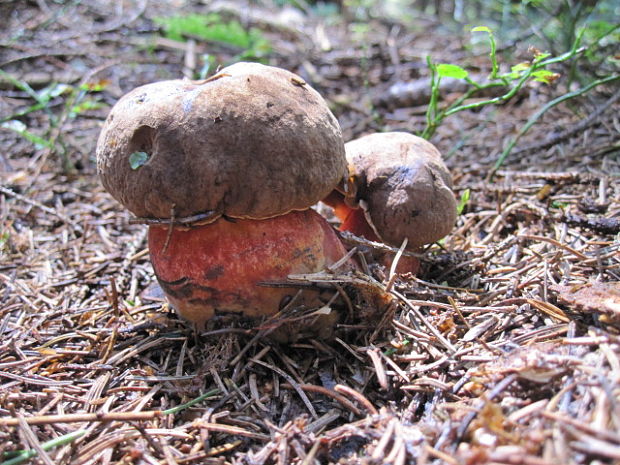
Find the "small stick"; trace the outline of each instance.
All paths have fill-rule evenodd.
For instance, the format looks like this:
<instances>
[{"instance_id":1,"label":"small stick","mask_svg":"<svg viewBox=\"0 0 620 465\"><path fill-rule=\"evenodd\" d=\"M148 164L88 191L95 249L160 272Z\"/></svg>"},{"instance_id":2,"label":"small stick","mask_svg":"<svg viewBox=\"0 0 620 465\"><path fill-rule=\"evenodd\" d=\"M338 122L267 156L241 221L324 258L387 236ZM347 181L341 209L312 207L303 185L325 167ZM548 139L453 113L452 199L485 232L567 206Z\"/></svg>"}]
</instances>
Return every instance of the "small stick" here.
<instances>
[{"instance_id":1,"label":"small stick","mask_svg":"<svg viewBox=\"0 0 620 465\"><path fill-rule=\"evenodd\" d=\"M371 360L375 369L376 375L380 386L383 390L387 390L389 386L386 372L379 355L379 350L376 348L372 349L368 349L367 354Z\"/></svg>"},{"instance_id":2,"label":"small stick","mask_svg":"<svg viewBox=\"0 0 620 465\"><path fill-rule=\"evenodd\" d=\"M292 376L291 376L282 370L261 360L252 359L253 362L272 370L287 380L298 394L315 420L319 418L317 413L309 399L301 387L300 384L295 381Z\"/></svg>"},{"instance_id":3,"label":"small stick","mask_svg":"<svg viewBox=\"0 0 620 465\"><path fill-rule=\"evenodd\" d=\"M543 236L526 234L522 234L516 237L527 240L547 242L567 251L571 253L577 257L582 260L587 260L588 258L587 256L567 245L561 243L554 239Z\"/></svg>"},{"instance_id":4,"label":"small stick","mask_svg":"<svg viewBox=\"0 0 620 465\"><path fill-rule=\"evenodd\" d=\"M368 247L377 250L398 253L400 249L378 242L368 240L362 237L357 236L348 231L336 231L339 236L343 241L356 245L360 245ZM402 254L407 257L426 258L424 253L418 253L407 251L403 251Z\"/></svg>"},{"instance_id":5,"label":"small stick","mask_svg":"<svg viewBox=\"0 0 620 465\"><path fill-rule=\"evenodd\" d=\"M229 425L217 423L213 423L201 422L199 421L195 423L199 428L203 428L209 431L214 431L226 433L233 435L245 436L246 437L263 441L269 441L271 438L267 435L246 430L240 427Z\"/></svg>"},{"instance_id":6,"label":"small stick","mask_svg":"<svg viewBox=\"0 0 620 465\"><path fill-rule=\"evenodd\" d=\"M171 414L175 414L200 402L219 393L219 390L214 389L184 404L165 410L159 410L135 412L118 412L79 414L49 415L43 415L27 417L22 418L28 425L36 425L60 423L99 422L122 421L144 421L162 417ZM0 418L0 426L16 426L21 423L18 418Z\"/></svg>"},{"instance_id":7,"label":"small stick","mask_svg":"<svg viewBox=\"0 0 620 465\"><path fill-rule=\"evenodd\" d=\"M567 213L560 219L569 225L589 229L602 234L618 234L620 231L620 219L603 217L593 218L588 218L573 214Z\"/></svg>"},{"instance_id":8,"label":"small stick","mask_svg":"<svg viewBox=\"0 0 620 465\"><path fill-rule=\"evenodd\" d=\"M394 434L394 431L397 420L396 418L392 418L388 424L377 444L371 458L377 461L382 461L383 463L387 463L387 461L383 461L380 459L384 458L384 452Z\"/></svg>"},{"instance_id":9,"label":"small stick","mask_svg":"<svg viewBox=\"0 0 620 465\"><path fill-rule=\"evenodd\" d=\"M409 307L439 341L452 353L456 352L456 348L432 325L416 307L413 303L408 300L405 296L397 291L393 290L390 292L397 297ZM450 305L446 305L447 308L452 308Z\"/></svg>"},{"instance_id":10,"label":"small stick","mask_svg":"<svg viewBox=\"0 0 620 465\"><path fill-rule=\"evenodd\" d=\"M84 430L79 430L56 438L41 444L41 448L45 451L67 444L84 435L87 432ZM14 458L2 462L3 465L16 465L37 456L38 452L34 449L24 450L18 452Z\"/></svg>"},{"instance_id":11,"label":"small stick","mask_svg":"<svg viewBox=\"0 0 620 465\"><path fill-rule=\"evenodd\" d=\"M202 85L222 78L225 77L231 77L231 75L227 73L222 73L220 72L208 78L195 82L199 85Z\"/></svg>"},{"instance_id":12,"label":"small stick","mask_svg":"<svg viewBox=\"0 0 620 465\"><path fill-rule=\"evenodd\" d=\"M53 462L45 450L28 424L25 420L23 416L17 414L17 419L27 441L32 448L36 451L38 455L41 459L46 465L53 465Z\"/></svg>"},{"instance_id":13,"label":"small stick","mask_svg":"<svg viewBox=\"0 0 620 465\"><path fill-rule=\"evenodd\" d=\"M77 231L82 232L82 227L67 217L59 213L55 210L44 205L36 201L17 193L12 191L12 190L0 185L0 192L6 195L14 198L20 201L40 209L44 212L54 216L58 218L67 224L71 226Z\"/></svg>"},{"instance_id":14,"label":"small stick","mask_svg":"<svg viewBox=\"0 0 620 465\"><path fill-rule=\"evenodd\" d=\"M183 225L187 226L207 224L213 222L219 218L221 214L212 210L187 217L175 218L159 218L137 217L129 220L129 224L165 225Z\"/></svg>"},{"instance_id":15,"label":"small stick","mask_svg":"<svg viewBox=\"0 0 620 465\"><path fill-rule=\"evenodd\" d=\"M468 413L464 418L462 422L459 426L456 433L456 441L452 444L456 448L463 438L470 424L478 414L485 404L491 401L507 388L511 384L517 379L517 374L512 374L499 381L495 386L487 395L482 397L479 401L475 411Z\"/></svg>"}]
</instances>

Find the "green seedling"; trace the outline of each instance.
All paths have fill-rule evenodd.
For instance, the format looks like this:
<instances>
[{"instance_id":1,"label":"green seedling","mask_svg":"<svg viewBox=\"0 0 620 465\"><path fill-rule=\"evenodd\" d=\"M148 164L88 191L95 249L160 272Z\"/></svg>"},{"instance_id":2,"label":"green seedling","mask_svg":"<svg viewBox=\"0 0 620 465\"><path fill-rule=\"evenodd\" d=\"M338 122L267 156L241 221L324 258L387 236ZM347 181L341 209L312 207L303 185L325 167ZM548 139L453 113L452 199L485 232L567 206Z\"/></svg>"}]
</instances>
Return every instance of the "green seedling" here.
<instances>
[{"instance_id":1,"label":"green seedling","mask_svg":"<svg viewBox=\"0 0 620 465\"><path fill-rule=\"evenodd\" d=\"M478 82L471 79L467 70L457 65L451 64L434 64L429 56L427 60L431 76L431 96L426 115L426 126L419 136L429 140L444 119L458 112L475 109L490 105L500 105L510 100L530 81L536 81L548 84L552 83L560 76L549 69L552 65L568 61L583 53L588 48L579 46L585 30L580 31L571 49L556 58L532 48L533 59L526 63L520 63L511 67L510 72L500 73L497 59L495 38L490 28L483 26L472 28L473 33L481 32L486 33L489 41L490 49L491 71L485 82ZM574 97L584 94L594 87L617 80L620 76L616 74L592 82L577 91L566 94L548 103L528 121L502 153L490 174L491 178L501 166L518 140L547 110L560 103ZM469 89L459 98L443 108L439 108L439 86L441 79L450 77L463 80L469 84ZM505 90L500 96L470 103L464 103L479 91L492 87L499 87Z\"/></svg>"},{"instance_id":2,"label":"green seedling","mask_svg":"<svg viewBox=\"0 0 620 465\"><path fill-rule=\"evenodd\" d=\"M457 214L460 215L463 213L470 199L470 193L471 195L470 189L465 189L461 195L457 207Z\"/></svg>"},{"instance_id":3,"label":"green seedling","mask_svg":"<svg viewBox=\"0 0 620 465\"><path fill-rule=\"evenodd\" d=\"M86 434L88 430L81 429L56 438L41 444L41 449L45 451L49 451L53 449L70 443ZM161 416L174 415L182 411L206 400L220 393L219 389L213 389L198 397L178 406L165 410L156 412ZM38 451L34 449L24 450L14 452L4 453L4 457L9 459L0 463L0 465L16 465L27 461L39 455Z\"/></svg>"},{"instance_id":4,"label":"green seedling","mask_svg":"<svg viewBox=\"0 0 620 465\"><path fill-rule=\"evenodd\" d=\"M22 122L18 120L8 120L0 123L1 128L10 130L18 134L25 139L34 144L37 149L47 148L49 149L53 149L54 145L52 142L28 131L27 126Z\"/></svg>"},{"instance_id":5,"label":"green seedling","mask_svg":"<svg viewBox=\"0 0 620 465\"><path fill-rule=\"evenodd\" d=\"M79 430L64 435L43 443L41 445L42 450L49 451L55 448L71 443L85 434L87 430ZM37 456L38 454L37 450L33 449L25 450L17 452L10 458L0 463L0 465L16 465L27 461Z\"/></svg>"}]
</instances>

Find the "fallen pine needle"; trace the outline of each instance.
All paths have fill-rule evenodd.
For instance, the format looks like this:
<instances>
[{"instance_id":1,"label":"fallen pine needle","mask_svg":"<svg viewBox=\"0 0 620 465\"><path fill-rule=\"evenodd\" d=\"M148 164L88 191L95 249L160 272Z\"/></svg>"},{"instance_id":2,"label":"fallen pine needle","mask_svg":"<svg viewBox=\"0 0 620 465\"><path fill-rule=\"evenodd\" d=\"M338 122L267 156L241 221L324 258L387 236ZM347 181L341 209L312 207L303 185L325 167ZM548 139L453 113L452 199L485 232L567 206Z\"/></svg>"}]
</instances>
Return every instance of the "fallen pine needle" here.
<instances>
[{"instance_id":1,"label":"fallen pine needle","mask_svg":"<svg viewBox=\"0 0 620 465\"><path fill-rule=\"evenodd\" d=\"M79 430L59 437L41 444L41 446L44 451L48 451L52 449L69 443L77 439L86 433L86 430ZM0 465L14 465L22 463L38 455L37 451L33 449L29 450L23 450L16 453L16 456L8 460L1 462Z\"/></svg>"}]
</instances>

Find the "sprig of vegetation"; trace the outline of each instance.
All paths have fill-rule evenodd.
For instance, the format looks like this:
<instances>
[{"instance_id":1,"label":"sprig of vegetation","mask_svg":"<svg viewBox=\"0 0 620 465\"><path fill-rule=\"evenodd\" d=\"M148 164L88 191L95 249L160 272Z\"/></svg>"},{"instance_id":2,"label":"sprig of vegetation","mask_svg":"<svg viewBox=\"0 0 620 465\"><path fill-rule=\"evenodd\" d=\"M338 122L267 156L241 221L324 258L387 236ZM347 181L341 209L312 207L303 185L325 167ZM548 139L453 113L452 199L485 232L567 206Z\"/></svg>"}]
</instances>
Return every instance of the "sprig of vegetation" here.
<instances>
[{"instance_id":1,"label":"sprig of vegetation","mask_svg":"<svg viewBox=\"0 0 620 465\"><path fill-rule=\"evenodd\" d=\"M483 32L487 33L490 45L491 71L485 83L472 80L468 71L458 65L450 64L434 64L429 56L427 61L431 74L431 96L426 115L426 127L420 135L428 140L434 133L443 120L449 116L462 111L503 103L513 98L526 83L532 80L551 84L559 76L548 69L550 65L566 61L573 58L584 50L579 45L583 32L578 37L570 51L557 57L552 57L548 54L533 49L533 58L530 62L517 64L511 68L510 72L500 74L496 51L496 43L493 33L488 27L481 26L473 28L471 32ZM440 84L442 78L449 78L462 79L471 86L462 96L441 110L438 105ZM504 93L497 97L466 104L464 102L478 92L495 87L505 87Z\"/></svg>"},{"instance_id":2,"label":"sprig of vegetation","mask_svg":"<svg viewBox=\"0 0 620 465\"><path fill-rule=\"evenodd\" d=\"M191 400L186 403L180 405L163 411L162 413L165 415L178 413L181 411L186 409L220 393L221 391L218 389L213 389L198 397Z\"/></svg>"},{"instance_id":3,"label":"sprig of vegetation","mask_svg":"<svg viewBox=\"0 0 620 465\"><path fill-rule=\"evenodd\" d=\"M17 112L0 119L0 128L10 130L18 134L25 139L34 144L37 149L47 149L52 153L58 154L61 158L64 170L70 172L72 165L67 153L60 129L66 119L72 119L88 110L100 108L104 105L97 97L92 97L93 92L97 92L103 89L104 85L96 84L88 84L77 86L61 83L53 83L38 91L34 90L27 82L17 79L5 71L0 70L0 76L15 87L28 95L35 103ZM33 133L21 119L26 116L37 111L43 111L49 120L49 128L43 136ZM58 98L63 98L61 113L54 112L52 108Z\"/></svg>"},{"instance_id":4,"label":"sprig of vegetation","mask_svg":"<svg viewBox=\"0 0 620 465\"><path fill-rule=\"evenodd\" d=\"M431 76L431 96L426 115L426 126L420 135L428 140L445 118L462 111L480 108L484 106L501 104L513 98L524 85L530 81L537 81L545 83L552 83L560 76L549 69L551 65L568 61L587 51L592 51L592 47L601 42L606 34L612 34L620 27L616 25L607 29L596 37L595 43L587 47L580 46L586 29L582 29L577 33L576 38L569 51L553 58L550 54L532 48L533 56L532 61L512 66L510 72L500 74L497 59L497 48L495 38L490 28L483 26L473 28L471 32L486 32L488 37L490 46L491 72L484 83L472 80L467 70L455 64L434 64L429 56L427 60ZM489 178L501 167L518 141L538 120L546 112L558 104L582 95L599 85L613 82L620 79L620 75L616 73L591 81L575 91L564 94L549 102L532 116L503 150L490 173ZM459 98L442 109L439 108L439 91L442 78L462 79L470 85L469 89ZM499 96L470 103L464 103L479 91L499 86L505 91Z\"/></svg>"}]
</instances>

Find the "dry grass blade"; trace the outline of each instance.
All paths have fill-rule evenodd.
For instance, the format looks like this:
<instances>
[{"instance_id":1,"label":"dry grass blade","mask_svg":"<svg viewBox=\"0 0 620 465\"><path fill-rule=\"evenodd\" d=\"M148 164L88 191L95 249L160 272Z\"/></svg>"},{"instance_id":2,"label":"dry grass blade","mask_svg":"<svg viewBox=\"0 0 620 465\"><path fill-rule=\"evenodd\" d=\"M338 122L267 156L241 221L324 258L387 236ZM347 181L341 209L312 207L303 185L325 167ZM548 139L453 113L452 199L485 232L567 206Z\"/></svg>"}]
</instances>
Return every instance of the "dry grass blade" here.
<instances>
[{"instance_id":1,"label":"dry grass blade","mask_svg":"<svg viewBox=\"0 0 620 465\"><path fill-rule=\"evenodd\" d=\"M358 416L362 415L361 411L347 399L343 396L335 392L324 387L315 385L307 384L302 384L298 386L303 390L310 392L318 393L332 398L338 401L341 405L349 410L353 413ZM280 386L286 389L294 389L296 388L292 385L284 383Z\"/></svg>"},{"instance_id":2,"label":"dry grass blade","mask_svg":"<svg viewBox=\"0 0 620 465\"><path fill-rule=\"evenodd\" d=\"M262 441L270 441L270 436L249 431L242 428L229 425L214 423L198 422L195 424L202 429L212 431L216 431L224 433L231 435L237 435L246 437Z\"/></svg>"}]
</instances>

